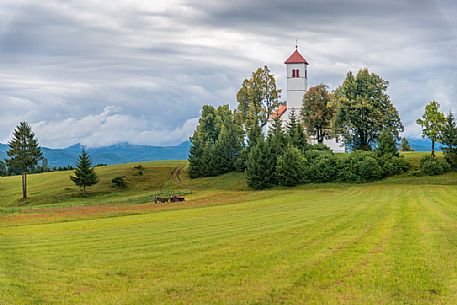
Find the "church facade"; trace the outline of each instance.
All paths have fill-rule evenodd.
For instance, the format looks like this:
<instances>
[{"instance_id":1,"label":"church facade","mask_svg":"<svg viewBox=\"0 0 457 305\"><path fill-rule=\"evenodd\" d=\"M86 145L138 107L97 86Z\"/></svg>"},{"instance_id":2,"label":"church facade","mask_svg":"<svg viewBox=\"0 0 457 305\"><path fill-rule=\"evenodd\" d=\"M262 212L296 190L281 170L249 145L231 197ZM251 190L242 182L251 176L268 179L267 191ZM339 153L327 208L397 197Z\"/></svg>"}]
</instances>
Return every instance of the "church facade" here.
<instances>
[{"instance_id":1,"label":"church facade","mask_svg":"<svg viewBox=\"0 0 457 305\"><path fill-rule=\"evenodd\" d=\"M308 66L309 64L297 49L292 54L285 62L287 73L287 101L281 105L272 116L271 120L268 123L267 126L271 126L271 121L275 117L279 116L286 125L293 110L298 118L300 117L302 106L303 97L308 89ZM323 144L329 147L334 153L345 153L345 146L339 137L326 137ZM312 144L317 144L317 139L310 137L309 142Z\"/></svg>"}]
</instances>

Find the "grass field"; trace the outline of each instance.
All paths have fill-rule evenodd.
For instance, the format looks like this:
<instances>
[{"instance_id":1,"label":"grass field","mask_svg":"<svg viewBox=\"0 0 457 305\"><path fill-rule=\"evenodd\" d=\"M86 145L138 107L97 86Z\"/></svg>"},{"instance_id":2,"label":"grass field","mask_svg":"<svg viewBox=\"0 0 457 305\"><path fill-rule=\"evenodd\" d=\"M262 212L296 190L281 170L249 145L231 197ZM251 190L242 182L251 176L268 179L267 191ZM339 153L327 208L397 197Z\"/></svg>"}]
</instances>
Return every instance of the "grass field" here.
<instances>
[{"instance_id":1,"label":"grass field","mask_svg":"<svg viewBox=\"0 0 457 305\"><path fill-rule=\"evenodd\" d=\"M30 200L17 201L20 191L19 179L15 177L0 179L0 304L457 304L457 173L435 177L394 177L378 183L354 185L344 184L307 185L292 189L280 188L264 191L251 191L246 188L242 174L230 174L220 177L188 180L183 173L185 162L142 163L147 169L144 176L136 177L129 174L133 164L98 168L101 182L88 197L80 197L68 178L69 172L30 176ZM192 191L185 204L154 205L150 203L151 194L161 190ZM110 187L111 177L125 175L129 186L128 190L115 190ZM407 158L419 159L414 153Z\"/></svg>"}]
</instances>

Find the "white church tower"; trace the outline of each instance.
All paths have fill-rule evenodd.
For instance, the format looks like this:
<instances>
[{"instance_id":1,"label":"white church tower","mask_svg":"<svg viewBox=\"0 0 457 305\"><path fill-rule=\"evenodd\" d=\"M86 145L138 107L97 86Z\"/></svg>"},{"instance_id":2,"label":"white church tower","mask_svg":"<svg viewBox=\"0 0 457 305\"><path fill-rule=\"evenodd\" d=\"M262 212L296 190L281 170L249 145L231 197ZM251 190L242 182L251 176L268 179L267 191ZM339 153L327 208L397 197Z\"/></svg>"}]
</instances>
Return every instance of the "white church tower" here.
<instances>
[{"instance_id":1,"label":"white church tower","mask_svg":"<svg viewBox=\"0 0 457 305\"><path fill-rule=\"evenodd\" d=\"M296 45L296 49L293 53L285 62L287 69L287 112L295 111L296 115L299 115L300 112L304 94L305 94L308 88L307 71L308 62L304 58L299 52Z\"/></svg>"},{"instance_id":2,"label":"white church tower","mask_svg":"<svg viewBox=\"0 0 457 305\"><path fill-rule=\"evenodd\" d=\"M300 53L297 46L295 50L289 58L284 62L287 70L287 101L278 108L272 115L267 123L266 130L270 129L273 119L279 116L286 125L289 120L290 115L293 111L299 119L302 108L303 98L308 89L308 72L307 68L309 64L306 60ZM334 152L342 153L345 152L345 146L338 136L334 138L325 138L323 143L327 146ZM317 140L312 137L308 141L312 144L317 144Z\"/></svg>"}]
</instances>

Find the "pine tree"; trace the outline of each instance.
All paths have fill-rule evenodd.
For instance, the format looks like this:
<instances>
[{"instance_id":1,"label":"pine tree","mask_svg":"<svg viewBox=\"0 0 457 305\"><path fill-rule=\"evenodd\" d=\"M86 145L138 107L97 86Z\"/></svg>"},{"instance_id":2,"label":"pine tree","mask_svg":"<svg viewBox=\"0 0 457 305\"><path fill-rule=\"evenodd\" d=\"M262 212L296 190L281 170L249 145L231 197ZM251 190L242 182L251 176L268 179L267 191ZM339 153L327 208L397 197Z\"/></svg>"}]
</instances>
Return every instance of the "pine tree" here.
<instances>
[{"instance_id":1,"label":"pine tree","mask_svg":"<svg viewBox=\"0 0 457 305\"><path fill-rule=\"evenodd\" d=\"M249 187L256 189L262 189L269 188L274 186L275 172L275 168L276 162L273 161L271 157L271 152L270 148L264 140L260 139L255 146L251 148L248 157L246 173L247 181Z\"/></svg>"},{"instance_id":2,"label":"pine tree","mask_svg":"<svg viewBox=\"0 0 457 305\"><path fill-rule=\"evenodd\" d=\"M446 159L454 169L457 169L457 124L454 115L451 111L446 118L446 122L443 129L441 138L443 146L443 150Z\"/></svg>"},{"instance_id":3,"label":"pine tree","mask_svg":"<svg viewBox=\"0 0 457 305\"><path fill-rule=\"evenodd\" d=\"M296 115L295 111L292 111L289 117L289 121L287 125L287 136L288 144L296 147L300 150L302 151L306 151L309 147L309 146L306 135L304 129L297 116Z\"/></svg>"},{"instance_id":4,"label":"pine tree","mask_svg":"<svg viewBox=\"0 0 457 305\"><path fill-rule=\"evenodd\" d=\"M295 186L303 182L305 174L307 162L301 151L297 148L289 145L282 155L278 157L276 172L277 172L278 182L281 185L290 187Z\"/></svg>"},{"instance_id":5,"label":"pine tree","mask_svg":"<svg viewBox=\"0 0 457 305\"><path fill-rule=\"evenodd\" d=\"M279 156L283 154L284 151L287 147L287 140L286 135L284 131L282 118L278 117L274 117L272 125L268 133L266 142L270 149L272 163L273 161L276 167ZM273 183L278 185L278 178L275 171L273 178Z\"/></svg>"},{"instance_id":6,"label":"pine tree","mask_svg":"<svg viewBox=\"0 0 457 305\"><path fill-rule=\"evenodd\" d=\"M205 145L203 138L200 133L198 128L194 133L190 139L191 145L189 151L189 155L188 159L189 163L188 173L191 178L195 178L203 176L203 157Z\"/></svg>"},{"instance_id":7,"label":"pine tree","mask_svg":"<svg viewBox=\"0 0 457 305\"><path fill-rule=\"evenodd\" d=\"M13 139L8 143L10 148L7 152L9 158L7 161L8 166L15 171L19 171L22 175L22 197L27 199L27 174L32 168L36 166L41 159L43 155L37 139L35 137L30 125L25 122L21 122L16 128L13 133Z\"/></svg>"},{"instance_id":8,"label":"pine tree","mask_svg":"<svg viewBox=\"0 0 457 305\"><path fill-rule=\"evenodd\" d=\"M409 140L408 142L407 138L403 137L400 144L400 150L404 152L411 151L413 151L412 147L410 145Z\"/></svg>"},{"instance_id":9,"label":"pine tree","mask_svg":"<svg viewBox=\"0 0 457 305\"><path fill-rule=\"evenodd\" d=\"M214 146L214 153L213 151L215 171L218 175L219 174L230 172L236 170L239 162L238 160L241 156L243 148L243 140L244 142L243 132L241 126L236 124L232 115L223 125L217 141Z\"/></svg>"},{"instance_id":10,"label":"pine tree","mask_svg":"<svg viewBox=\"0 0 457 305\"><path fill-rule=\"evenodd\" d=\"M70 179L78 186L83 190L83 194L86 195L86 188L95 185L99 181L96 173L89 156L84 149L80 155L79 160L76 164L75 172L75 176L70 176Z\"/></svg>"},{"instance_id":11,"label":"pine tree","mask_svg":"<svg viewBox=\"0 0 457 305\"><path fill-rule=\"evenodd\" d=\"M399 154L396 141L395 139L395 135L389 129L385 129L381 134L378 141L378 145L377 150L380 155L399 156Z\"/></svg>"}]
</instances>

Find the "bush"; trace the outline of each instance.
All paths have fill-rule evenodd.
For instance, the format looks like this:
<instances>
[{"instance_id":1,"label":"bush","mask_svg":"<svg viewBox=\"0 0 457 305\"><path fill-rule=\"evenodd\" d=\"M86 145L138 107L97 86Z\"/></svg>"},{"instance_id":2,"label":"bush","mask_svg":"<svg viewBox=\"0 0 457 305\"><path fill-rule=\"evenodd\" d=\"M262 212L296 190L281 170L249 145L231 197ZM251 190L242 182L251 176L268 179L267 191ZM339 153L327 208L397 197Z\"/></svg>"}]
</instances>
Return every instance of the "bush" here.
<instances>
[{"instance_id":1,"label":"bush","mask_svg":"<svg viewBox=\"0 0 457 305\"><path fill-rule=\"evenodd\" d=\"M284 152L283 154L278 157L276 172L277 178L279 185L291 187L299 184L304 182L305 171L307 164L307 160L299 150L295 147L289 146Z\"/></svg>"},{"instance_id":2,"label":"bush","mask_svg":"<svg viewBox=\"0 0 457 305\"><path fill-rule=\"evenodd\" d=\"M345 158L338 161L338 171L336 177L337 180L341 182L368 182L378 180L384 177L384 173L383 169L381 165L380 158L376 153L371 152L359 151L355 151Z\"/></svg>"},{"instance_id":3,"label":"bush","mask_svg":"<svg viewBox=\"0 0 457 305\"><path fill-rule=\"evenodd\" d=\"M126 186L126 184L123 177L116 177L112 179L112 186L116 188L125 188Z\"/></svg>"},{"instance_id":4,"label":"bush","mask_svg":"<svg viewBox=\"0 0 457 305\"><path fill-rule=\"evenodd\" d=\"M429 156L426 156L421 159L420 163L421 171L427 175L430 176L440 175L445 173L451 170L450 166L446 161L437 159L433 157Z\"/></svg>"},{"instance_id":5,"label":"bush","mask_svg":"<svg viewBox=\"0 0 457 305\"><path fill-rule=\"evenodd\" d=\"M336 180L337 163L336 156L331 152L324 152L317 156L312 164L311 169L311 173L308 175L312 182L319 182L321 183L332 182Z\"/></svg>"},{"instance_id":6,"label":"bush","mask_svg":"<svg viewBox=\"0 0 457 305\"><path fill-rule=\"evenodd\" d=\"M410 169L410 164L405 160L401 157L383 156L380 160L384 174L385 177L388 177L397 175L408 172Z\"/></svg>"}]
</instances>

